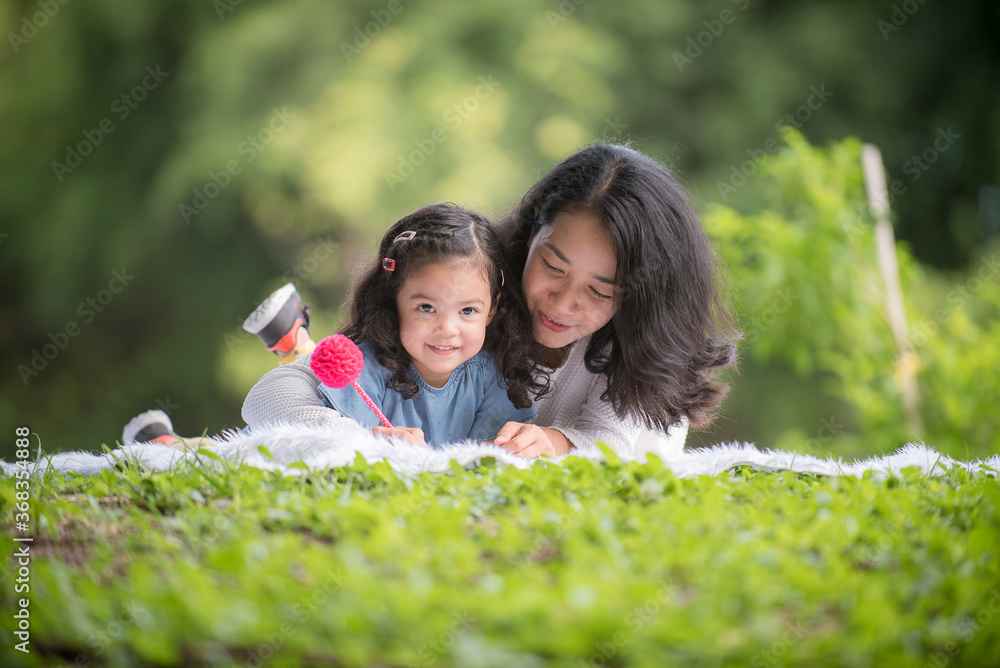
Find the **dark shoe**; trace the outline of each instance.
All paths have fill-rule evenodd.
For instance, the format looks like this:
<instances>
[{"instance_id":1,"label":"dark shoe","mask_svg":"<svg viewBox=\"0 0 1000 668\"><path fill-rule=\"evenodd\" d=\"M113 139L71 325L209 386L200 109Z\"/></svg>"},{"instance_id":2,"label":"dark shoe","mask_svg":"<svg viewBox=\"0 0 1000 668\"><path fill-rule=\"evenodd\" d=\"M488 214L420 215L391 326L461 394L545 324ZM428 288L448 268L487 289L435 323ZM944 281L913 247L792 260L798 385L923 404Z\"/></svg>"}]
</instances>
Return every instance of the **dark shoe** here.
<instances>
[{"instance_id":1,"label":"dark shoe","mask_svg":"<svg viewBox=\"0 0 1000 668\"><path fill-rule=\"evenodd\" d=\"M141 443L153 441L168 444L179 438L174 434L172 423L168 415L160 410L150 410L135 417L125 426L122 436L122 444Z\"/></svg>"},{"instance_id":2,"label":"dark shoe","mask_svg":"<svg viewBox=\"0 0 1000 668\"><path fill-rule=\"evenodd\" d=\"M259 337L270 350L282 357L283 364L311 351L315 346L309 334L310 315L308 304L304 303L301 297L292 283L287 283L267 297L243 323L244 330Z\"/></svg>"}]
</instances>

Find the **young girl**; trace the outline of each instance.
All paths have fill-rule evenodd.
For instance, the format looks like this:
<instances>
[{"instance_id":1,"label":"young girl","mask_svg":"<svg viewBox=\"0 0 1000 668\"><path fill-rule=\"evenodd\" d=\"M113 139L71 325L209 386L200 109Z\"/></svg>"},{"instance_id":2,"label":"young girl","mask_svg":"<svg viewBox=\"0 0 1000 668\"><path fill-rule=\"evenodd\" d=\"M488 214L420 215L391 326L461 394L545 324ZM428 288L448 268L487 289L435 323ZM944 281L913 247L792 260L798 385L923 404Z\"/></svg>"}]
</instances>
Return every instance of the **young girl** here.
<instances>
[{"instance_id":1,"label":"young girl","mask_svg":"<svg viewBox=\"0 0 1000 668\"><path fill-rule=\"evenodd\" d=\"M379 421L353 388L336 389L321 384L309 370L310 354L268 373L261 383L309 381L328 408L380 434L399 436L437 446L467 439L492 440L507 421L528 421L536 416L528 394L541 395L545 388L544 380L535 380L537 369L531 359L531 329L521 296L507 287L505 273L509 274L502 239L488 220L453 204L435 204L418 210L395 223L383 237L377 258L355 285L350 300L350 318L339 332L356 341L366 362L358 382L394 425L392 429L379 426ZM244 405L244 418L252 425L254 421L252 401Z\"/></svg>"}]
</instances>

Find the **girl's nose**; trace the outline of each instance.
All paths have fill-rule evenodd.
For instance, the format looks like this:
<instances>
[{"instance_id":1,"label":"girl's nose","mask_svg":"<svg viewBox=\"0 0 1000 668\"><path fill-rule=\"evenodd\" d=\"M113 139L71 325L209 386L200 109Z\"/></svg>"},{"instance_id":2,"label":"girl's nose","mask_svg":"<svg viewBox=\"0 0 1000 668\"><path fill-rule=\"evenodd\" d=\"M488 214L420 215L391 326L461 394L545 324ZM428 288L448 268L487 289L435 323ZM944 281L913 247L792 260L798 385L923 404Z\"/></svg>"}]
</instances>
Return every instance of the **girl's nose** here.
<instances>
[{"instance_id":1,"label":"girl's nose","mask_svg":"<svg viewBox=\"0 0 1000 668\"><path fill-rule=\"evenodd\" d=\"M459 332L456 320L454 318L445 316L439 319L436 329L440 334L449 335L453 335Z\"/></svg>"}]
</instances>

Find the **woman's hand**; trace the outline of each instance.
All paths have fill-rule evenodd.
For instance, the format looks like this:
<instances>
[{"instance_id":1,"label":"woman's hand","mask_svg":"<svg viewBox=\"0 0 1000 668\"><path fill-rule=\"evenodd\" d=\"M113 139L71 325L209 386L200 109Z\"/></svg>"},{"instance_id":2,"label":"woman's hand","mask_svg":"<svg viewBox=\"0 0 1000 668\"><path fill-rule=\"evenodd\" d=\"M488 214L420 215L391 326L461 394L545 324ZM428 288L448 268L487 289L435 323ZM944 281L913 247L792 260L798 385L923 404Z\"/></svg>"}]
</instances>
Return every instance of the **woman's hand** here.
<instances>
[{"instance_id":1,"label":"woman's hand","mask_svg":"<svg viewBox=\"0 0 1000 668\"><path fill-rule=\"evenodd\" d=\"M494 440L494 444L502 447L512 453L528 459L536 458L543 454L554 456L566 454L574 445L558 430L531 424L512 422L507 422L499 432Z\"/></svg>"},{"instance_id":2,"label":"woman's hand","mask_svg":"<svg viewBox=\"0 0 1000 668\"><path fill-rule=\"evenodd\" d=\"M372 427L373 434L386 438L399 437L403 438L410 443L424 447L427 447L422 429L417 428L395 427L389 428L382 426Z\"/></svg>"}]
</instances>

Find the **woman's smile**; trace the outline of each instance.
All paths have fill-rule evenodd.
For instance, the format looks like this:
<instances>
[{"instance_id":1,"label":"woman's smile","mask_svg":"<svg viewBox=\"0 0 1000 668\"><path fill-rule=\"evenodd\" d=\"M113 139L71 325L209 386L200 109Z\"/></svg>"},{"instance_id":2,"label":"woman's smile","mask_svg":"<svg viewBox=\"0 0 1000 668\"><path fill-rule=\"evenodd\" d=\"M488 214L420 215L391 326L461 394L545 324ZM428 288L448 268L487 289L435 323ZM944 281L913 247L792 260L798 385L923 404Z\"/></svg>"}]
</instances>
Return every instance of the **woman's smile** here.
<instances>
[{"instance_id":1,"label":"woman's smile","mask_svg":"<svg viewBox=\"0 0 1000 668\"><path fill-rule=\"evenodd\" d=\"M542 311L538 311L539 319L544 326L556 332L563 332L571 328L571 326L559 322L551 318Z\"/></svg>"}]
</instances>

